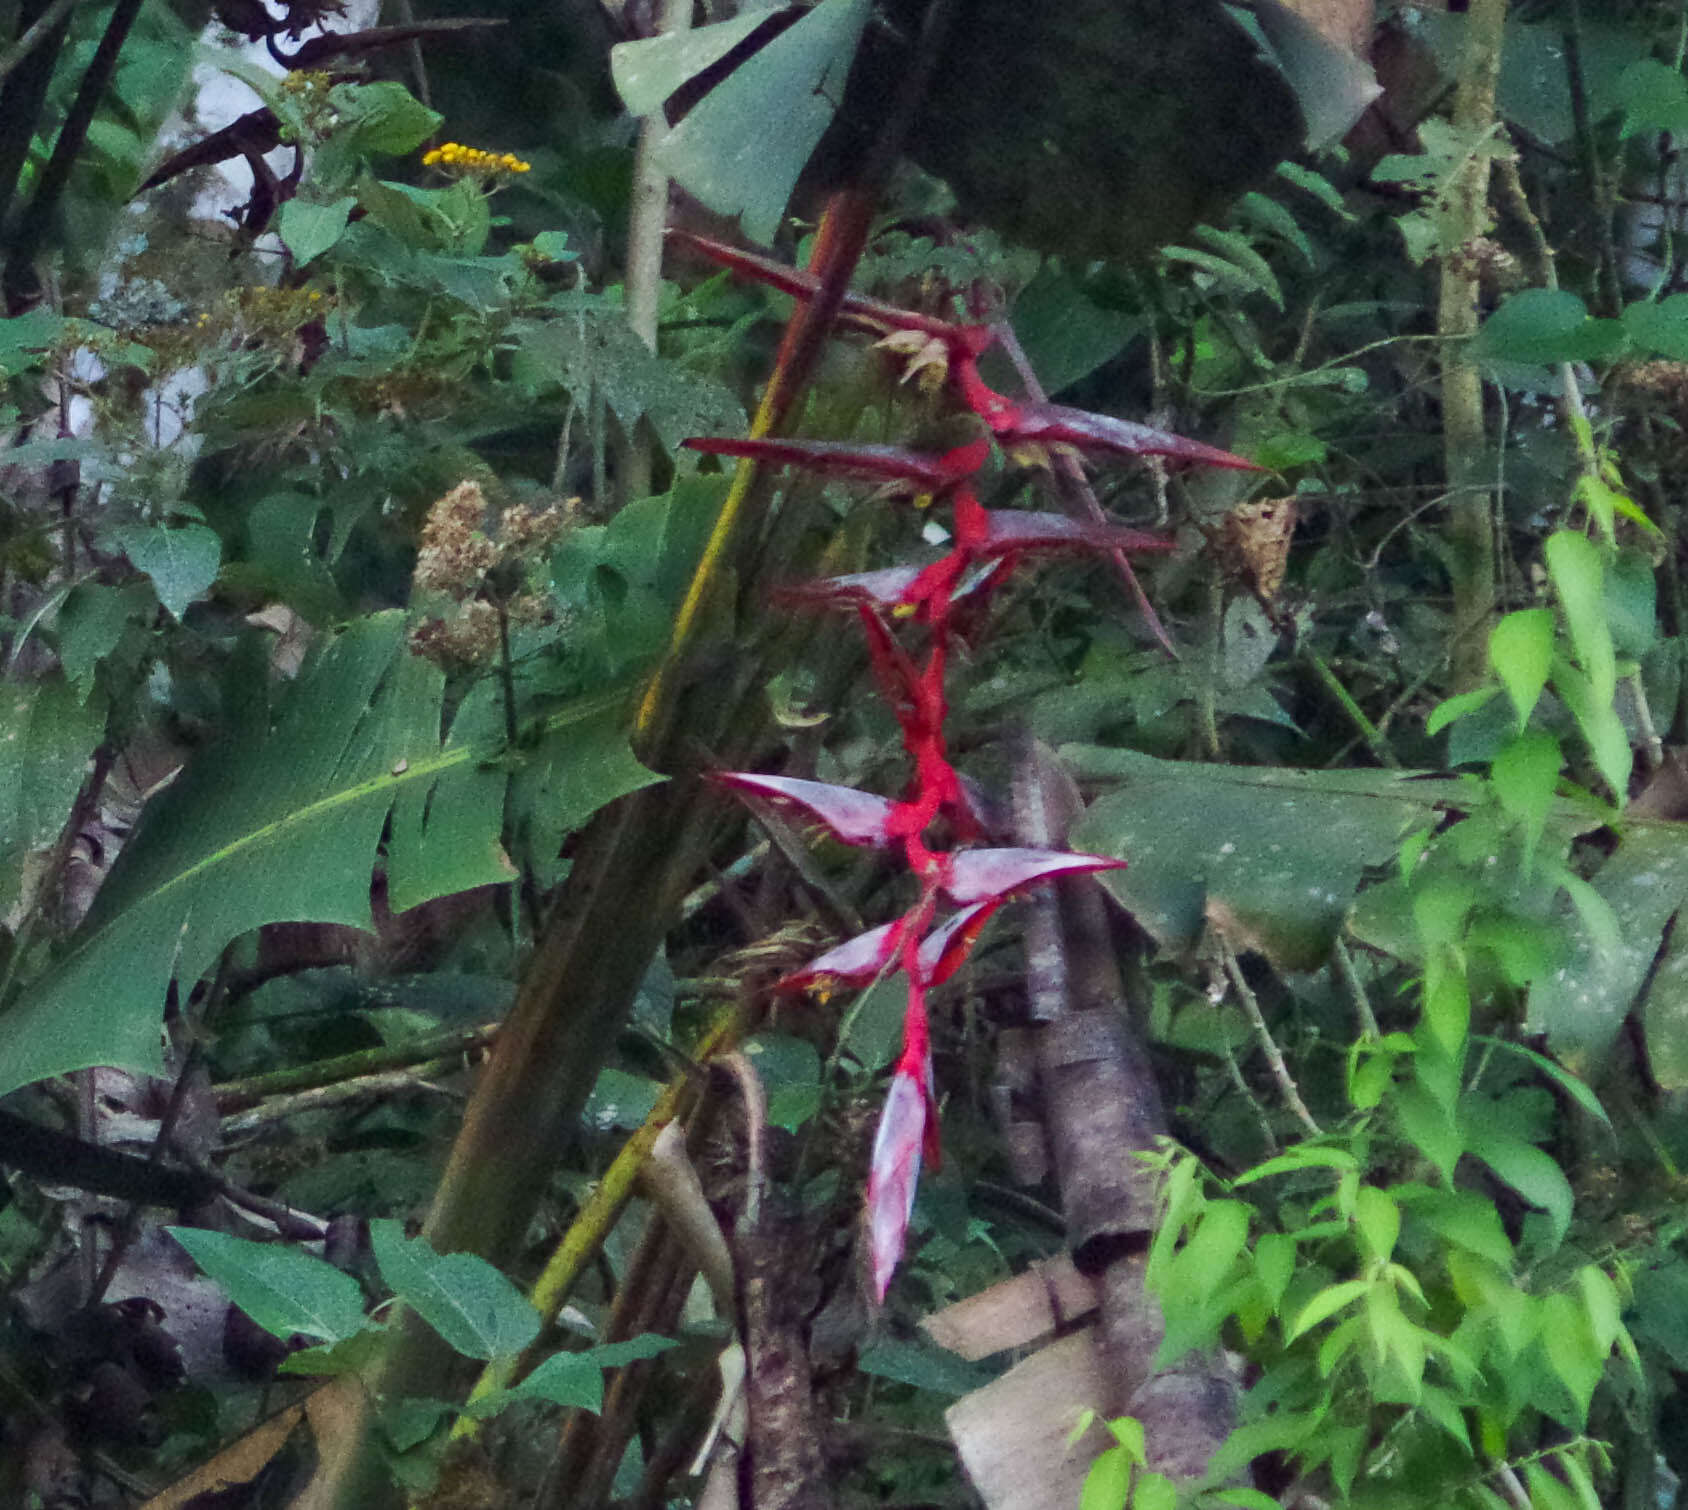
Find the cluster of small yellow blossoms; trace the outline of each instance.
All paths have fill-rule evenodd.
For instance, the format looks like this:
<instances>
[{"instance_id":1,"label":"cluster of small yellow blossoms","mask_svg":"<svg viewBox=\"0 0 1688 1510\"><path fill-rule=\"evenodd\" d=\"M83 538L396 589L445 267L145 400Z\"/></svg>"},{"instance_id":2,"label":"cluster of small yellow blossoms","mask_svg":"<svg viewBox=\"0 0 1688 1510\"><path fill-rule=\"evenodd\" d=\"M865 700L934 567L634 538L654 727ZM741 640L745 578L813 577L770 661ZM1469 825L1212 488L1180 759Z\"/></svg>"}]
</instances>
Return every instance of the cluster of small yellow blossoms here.
<instances>
[{"instance_id":1,"label":"cluster of small yellow blossoms","mask_svg":"<svg viewBox=\"0 0 1688 1510\"><path fill-rule=\"evenodd\" d=\"M447 142L424 153L422 160L424 165L458 173L479 176L493 176L501 174L522 174L530 171L531 164L509 153L497 154L453 142Z\"/></svg>"}]
</instances>

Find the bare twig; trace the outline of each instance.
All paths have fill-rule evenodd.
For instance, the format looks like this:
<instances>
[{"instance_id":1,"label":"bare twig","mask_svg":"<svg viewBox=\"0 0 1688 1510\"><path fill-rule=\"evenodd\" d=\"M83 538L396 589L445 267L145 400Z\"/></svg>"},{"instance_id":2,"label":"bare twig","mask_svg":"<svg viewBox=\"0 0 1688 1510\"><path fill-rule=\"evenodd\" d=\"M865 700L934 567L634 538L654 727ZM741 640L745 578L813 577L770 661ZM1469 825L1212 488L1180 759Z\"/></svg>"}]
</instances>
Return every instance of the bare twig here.
<instances>
[{"instance_id":1,"label":"bare twig","mask_svg":"<svg viewBox=\"0 0 1688 1510\"><path fill-rule=\"evenodd\" d=\"M1235 953L1228 941L1220 934L1217 941L1224 970L1255 1031L1274 1077L1290 1109L1313 1136L1320 1136L1322 1131L1304 1102L1265 1020L1257 999L1246 981Z\"/></svg>"}]
</instances>

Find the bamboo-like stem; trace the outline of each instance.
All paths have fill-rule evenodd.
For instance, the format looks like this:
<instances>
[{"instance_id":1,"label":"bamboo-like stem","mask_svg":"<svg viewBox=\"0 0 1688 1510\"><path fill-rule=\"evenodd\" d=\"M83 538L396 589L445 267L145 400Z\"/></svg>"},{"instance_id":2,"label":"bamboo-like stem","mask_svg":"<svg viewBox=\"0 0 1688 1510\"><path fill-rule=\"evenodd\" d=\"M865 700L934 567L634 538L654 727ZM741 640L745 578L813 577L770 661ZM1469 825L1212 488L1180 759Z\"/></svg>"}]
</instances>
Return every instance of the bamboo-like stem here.
<instances>
[{"instance_id":1,"label":"bamboo-like stem","mask_svg":"<svg viewBox=\"0 0 1688 1510\"><path fill-rule=\"evenodd\" d=\"M1462 348L1479 327L1478 268L1464 250L1487 229L1490 156L1472 149L1458 170L1442 209L1440 231L1441 272L1437 329L1442 341L1442 401L1446 474L1452 497L1449 534L1454 598L1452 653L1455 687L1465 689L1479 684L1486 672L1488 626L1495 612L1494 500L1483 474L1487 444L1481 376ZM1463 138L1473 139L1492 129L1507 0L1473 0L1468 10L1452 122Z\"/></svg>"}]
</instances>

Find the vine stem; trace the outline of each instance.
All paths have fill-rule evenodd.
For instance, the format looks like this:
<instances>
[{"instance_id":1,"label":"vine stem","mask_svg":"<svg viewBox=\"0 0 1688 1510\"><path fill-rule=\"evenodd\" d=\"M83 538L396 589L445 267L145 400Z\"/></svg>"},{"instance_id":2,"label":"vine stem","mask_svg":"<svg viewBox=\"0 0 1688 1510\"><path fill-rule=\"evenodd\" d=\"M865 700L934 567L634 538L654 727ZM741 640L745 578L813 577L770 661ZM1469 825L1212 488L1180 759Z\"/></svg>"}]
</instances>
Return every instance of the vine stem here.
<instances>
[{"instance_id":1,"label":"vine stem","mask_svg":"<svg viewBox=\"0 0 1688 1510\"><path fill-rule=\"evenodd\" d=\"M1221 935L1217 939L1223 968L1258 1037L1275 1080L1292 1112L1313 1136L1322 1136L1322 1130L1307 1107L1289 1071L1282 1053L1272 1036L1258 1001L1243 974L1237 957L1228 940Z\"/></svg>"}]
</instances>

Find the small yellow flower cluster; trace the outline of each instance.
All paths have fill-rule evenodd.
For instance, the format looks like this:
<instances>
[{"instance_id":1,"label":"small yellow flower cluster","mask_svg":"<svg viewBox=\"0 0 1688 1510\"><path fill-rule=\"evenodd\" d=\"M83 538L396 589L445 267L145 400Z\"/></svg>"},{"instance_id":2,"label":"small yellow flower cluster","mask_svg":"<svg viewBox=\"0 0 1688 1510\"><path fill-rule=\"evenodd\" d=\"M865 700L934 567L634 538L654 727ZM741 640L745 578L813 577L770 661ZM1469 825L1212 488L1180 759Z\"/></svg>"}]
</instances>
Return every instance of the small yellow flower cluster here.
<instances>
[{"instance_id":1,"label":"small yellow flower cluster","mask_svg":"<svg viewBox=\"0 0 1688 1510\"><path fill-rule=\"evenodd\" d=\"M448 171L479 176L492 176L502 174L522 174L530 171L531 164L509 153L497 154L453 142L447 142L424 153L422 161L425 166L438 167Z\"/></svg>"}]
</instances>

